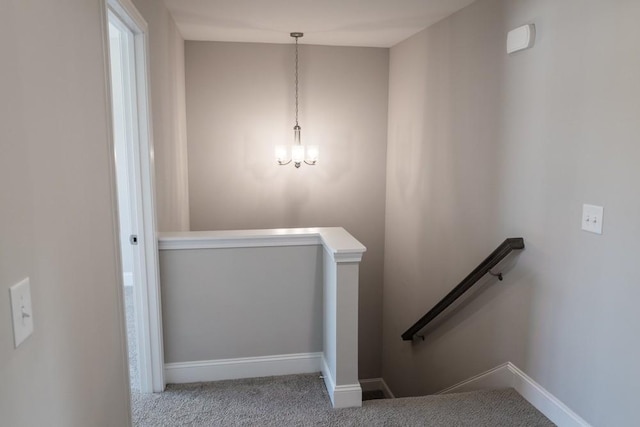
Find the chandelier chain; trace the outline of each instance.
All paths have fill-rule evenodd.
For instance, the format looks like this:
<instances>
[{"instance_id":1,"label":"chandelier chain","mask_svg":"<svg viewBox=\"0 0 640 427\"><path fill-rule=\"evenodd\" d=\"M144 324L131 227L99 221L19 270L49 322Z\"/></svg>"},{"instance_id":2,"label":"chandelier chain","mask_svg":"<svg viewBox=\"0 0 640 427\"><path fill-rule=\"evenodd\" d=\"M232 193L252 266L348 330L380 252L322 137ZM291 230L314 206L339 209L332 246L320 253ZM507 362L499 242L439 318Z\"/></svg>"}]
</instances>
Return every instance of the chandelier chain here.
<instances>
[{"instance_id":1,"label":"chandelier chain","mask_svg":"<svg viewBox=\"0 0 640 427\"><path fill-rule=\"evenodd\" d=\"M298 74L298 37L295 37L295 44L296 42L295 51L295 110L296 126L298 126L298 103L299 105L298 96L298 83L299 79Z\"/></svg>"}]
</instances>

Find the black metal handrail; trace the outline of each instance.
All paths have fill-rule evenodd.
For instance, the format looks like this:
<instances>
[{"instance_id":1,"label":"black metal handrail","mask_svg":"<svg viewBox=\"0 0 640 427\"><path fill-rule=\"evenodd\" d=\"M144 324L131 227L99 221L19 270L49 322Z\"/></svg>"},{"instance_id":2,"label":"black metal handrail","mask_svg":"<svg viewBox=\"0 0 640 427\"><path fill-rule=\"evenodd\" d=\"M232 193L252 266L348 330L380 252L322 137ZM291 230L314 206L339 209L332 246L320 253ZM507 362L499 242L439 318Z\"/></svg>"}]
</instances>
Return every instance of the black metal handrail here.
<instances>
[{"instance_id":1,"label":"black metal handrail","mask_svg":"<svg viewBox=\"0 0 640 427\"><path fill-rule=\"evenodd\" d=\"M406 341L412 340L415 335L459 298L484 276L488 273L492 274L491 270L510 253L514 250L521 250L525 247L523 238L519 237L517 238L508 238L499 246L479 265L439 302L413 325L402 334L402 339ZM494 274L501 280L502 280L502 273Z\"/></svg>"}]
</instances>

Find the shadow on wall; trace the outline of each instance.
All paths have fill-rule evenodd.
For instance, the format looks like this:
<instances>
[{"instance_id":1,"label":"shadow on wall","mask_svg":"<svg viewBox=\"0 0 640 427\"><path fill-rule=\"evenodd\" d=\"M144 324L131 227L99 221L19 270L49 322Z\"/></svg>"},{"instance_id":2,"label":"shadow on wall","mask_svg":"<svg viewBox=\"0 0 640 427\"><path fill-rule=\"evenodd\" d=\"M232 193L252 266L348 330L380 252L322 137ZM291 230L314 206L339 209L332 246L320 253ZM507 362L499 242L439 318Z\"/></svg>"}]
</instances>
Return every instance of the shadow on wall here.
<instances>
[{"instance_id":1,"label":"shadow on wall","mask_svg":"<svg viewBox=\"0 0 640 427\"><path fill-rule=\"evenodd\" d=\"M507 346L511 351L511 361L517 365L522 362L527 353L526 343L530 341L526 335L531 334L532 298L535 285L530 282L524 282L521 277L533 274L520 264L515 268L519 258L527 255L514 255L508 266L502 269L504 280L500 281L495 277L488 275L478 284L479 288L460 305L429 328L425 329L425 341L420 340L404 344L411 346L410 355L423 362L415 369L420 373L415 376L423 379L428 378L428 389L424 391L424 383L412 385L409 395L437 392L458 382L506 362L500 355ZM505 317L505 310L492 310L496 305L509 308ZM479 360L474 356L478 353L488 355L487 359ZM453 364L457 368L455 375L451 375L450 368ZM517 347L514 351L513 343L517 343Z\"/></svg>"},{"instance_id":2,"label":"shadow on wall","mask_svg":"<svg viewBox=\"0 0 640 427\"><path fill-rule=\"evenodd\" d=\"M502 158L498 155L502 117L498 113L503 99L500 63L504 57L502 31L487 32L486 28L501 28L503 18L493 7L483 11L472 5L457 15L470 15L471 19L446 19L392 48L391 59L389 122L389 146L386 215L384 308L385 330L383 376L398 395L417 395L435 392L502 363L501 355L511 354L515 364L524 352L522 334L531 312L530 300L531 289L516 285L514 270L501 283L490 277L484 278L483 289L447 317L423 341L413 344L401 341L400 334L441 299L507 236L500 233L499 181Z\"/></svg>"},{"instance_id":3,"label":"shadow on wall","mask_svg":"<svg viewBox=\"0 0 640 427\"><path fill-rule=\"evenodd\" d=\"M500 287L507 284L507 277L516 265L521 253L519 251L513 253L491 270L492 274L487 274L479 280L457 300L419 332L420 337L415 337L418 344L422 339L434 341L446 334L454 328L458 322L462 322L475 314L477 311L482 309L489 301L469 307L472 303L486 293L490 292L492 287ZM432 306L425 308L425 314L441 301L437 300ZM495 274L502 273L503 280L498 279ZM490 298L496 298L496 293L500 291L496 290ZM451 290L457 285L452 283ZM446 294L442 294L443 299Z\"/></svg>"}]
</instances>

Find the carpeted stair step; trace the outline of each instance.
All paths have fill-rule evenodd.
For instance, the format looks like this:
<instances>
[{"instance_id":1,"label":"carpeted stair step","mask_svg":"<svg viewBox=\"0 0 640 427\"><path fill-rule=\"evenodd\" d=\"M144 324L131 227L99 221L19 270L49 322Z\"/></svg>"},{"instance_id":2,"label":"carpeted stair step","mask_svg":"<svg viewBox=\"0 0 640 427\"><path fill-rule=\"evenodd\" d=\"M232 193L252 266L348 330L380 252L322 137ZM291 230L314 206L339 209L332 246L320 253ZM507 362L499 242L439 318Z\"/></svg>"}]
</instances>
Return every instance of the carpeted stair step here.
<instances>
[{"instance_id":1,"label":"carpeted stair step","mask_svg":"<svg viewBox=\"0 0 640 427\"><path fill-rule=\"evenodd\" d=\"M385 418L387 414L393 413L393 425L462 426L553 426L554 424L532 406L519 394L513 389L502 389L500 390L487 390L449 394L367 401L363 403L365 410L360 419L368 425L385 425L377 421L380 417Z\"/></svg>"},{"instance_id":2,"label":"carpeted stair step","mask_svg":"<svg viewBox=\"0 0 640 427\"><path fill-rule=\"evenodd\" d=\"M132 399L134 426L144 427L177 426L336 426L493 426L552 426L553 424L524 399L513 389L496 390L405 398L372 400L363 402L362 408L333 409L322 380L317 373L265 378L259 378L178 385L169 385L164 393L147 395L134 393Z\"/></svg>"}]
</instances>

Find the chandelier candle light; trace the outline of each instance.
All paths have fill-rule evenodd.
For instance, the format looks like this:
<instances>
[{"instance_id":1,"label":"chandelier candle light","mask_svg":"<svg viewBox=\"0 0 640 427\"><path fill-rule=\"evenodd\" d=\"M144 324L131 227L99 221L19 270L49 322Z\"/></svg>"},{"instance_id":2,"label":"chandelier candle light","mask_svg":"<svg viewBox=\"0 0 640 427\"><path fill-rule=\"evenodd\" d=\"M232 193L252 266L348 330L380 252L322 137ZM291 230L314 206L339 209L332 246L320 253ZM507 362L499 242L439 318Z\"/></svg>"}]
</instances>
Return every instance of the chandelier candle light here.
<instances>
[{"instance_id":1,"label":"chandelier candle light","mask_svg":"<svg viewBox=\"0 0 640 427\"><path fill-rule=\"evenodd\" d=\"M304 35L300 32L293 32L289 35L295 39L295 113L294 142L290 149L285 145L278 145L275 150L276 160L279 165L287 165L293 161L296 168L299 168L302 162L309 165L316 165L318 158L319 150L317 146L303 146L301 142L301 128L298 122L298 84L299 80L298 69L298 39Z\"/></svg>"}]
</instances>

